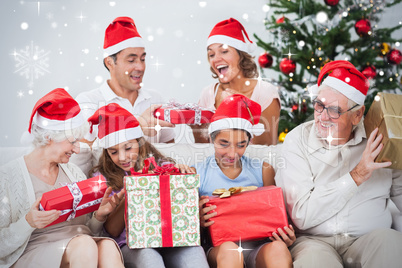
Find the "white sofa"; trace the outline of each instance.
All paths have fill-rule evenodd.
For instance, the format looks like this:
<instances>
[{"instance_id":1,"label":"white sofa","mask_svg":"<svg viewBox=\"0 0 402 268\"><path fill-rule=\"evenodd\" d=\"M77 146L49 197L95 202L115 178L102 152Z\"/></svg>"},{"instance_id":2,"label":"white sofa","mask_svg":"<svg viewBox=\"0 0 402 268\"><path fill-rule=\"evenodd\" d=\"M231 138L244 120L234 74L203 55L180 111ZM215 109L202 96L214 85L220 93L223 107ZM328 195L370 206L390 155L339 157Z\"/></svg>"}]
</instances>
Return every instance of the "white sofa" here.
<instances>
[{"instance_id":1,"label":"white sofa","mask_svg":"<svg viewBox=\"0 0 402 268\"><path fill-rule=\"evenodd\" d=\"M155 144L155 147L163 154L174 159L179 163L186 164L190 166L197 162L201 162L208 156L213 154L214 150L212 144L193 144L177 143L175 144ZM256 157L271 164L276 170L279 168L286 168L284 159L280 154L280 145L274 146L250 145L247 149L245 155L252 158ZM87 176L92 166L97 162L102 150L99 148L90 149L88 145L82 143L80 153L71 157L70 161L74 163L80 167ZM32 149L28 147L4 147L0 149L0 166L20 156L29 152ZM393 217L393 228L402 232L402 215L392 202L388 202L389 209L391 210Z\"/></svg>"}]
</instances>

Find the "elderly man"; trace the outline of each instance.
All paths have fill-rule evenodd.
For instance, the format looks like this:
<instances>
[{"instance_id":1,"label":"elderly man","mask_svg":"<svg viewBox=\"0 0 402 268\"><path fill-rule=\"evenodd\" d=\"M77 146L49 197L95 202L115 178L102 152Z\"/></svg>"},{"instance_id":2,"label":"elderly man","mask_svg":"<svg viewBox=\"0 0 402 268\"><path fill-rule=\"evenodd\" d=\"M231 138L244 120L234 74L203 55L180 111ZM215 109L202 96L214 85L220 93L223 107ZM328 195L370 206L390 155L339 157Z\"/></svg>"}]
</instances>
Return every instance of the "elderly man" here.
<instances>
[{"instance_id":1,"label":"elderly man","mask_svg":"<svg viewBox=\"0 0 402 268\"><path fill-rule=\"evenodd\" d=\"M80 93L76 99L87 118L91 116L97 109L110 103L116 103L135 115L139 122L147 140L151 142L174 142L175 135L174 130L170 128L161 129L161 127L174 127L169 123L161 120L157 121L153 116L153 112L157 106L151 104L161 104L164 102L161 96L158 92L147 89L142 89L142 81L145 71L145 61L146 55L144 43L142 38L138 32L134 21L128 17L118 17L108 26L105 32L104 47L104 64L110 73L110 80L105 81L100 88L85 92ZM96 136L96 128L95 130L94 137Z\"/></svg>"},{"instance_id":2,"label":"elderly man","mask_svg":"<svg viewBox=\"0 0 402 268\"><path fill-rule=\"evenodd\" d=\"M392 221L390 212L386 207L390 198L402 210L402 172L385 168L392 164L388 162L375 164L374 160L384 146L381 144L382 136L377 129L367 137L361 120L365 109L363 105L369 87L367 79L348 61L334 61L324 66L318 78L318 97L313 101L314 109L314 119L299 126L288 134L283 145L283 155L286 167L279 170L276 179L283 188L286 198L288 211L291 219L299 231L299 236L294 245L290 248L295 267L319 268L326 267L402 267L402 234L390 228ZM331 70L329 75L321 85L322 78Z\"/></svg>"}]
</instances>

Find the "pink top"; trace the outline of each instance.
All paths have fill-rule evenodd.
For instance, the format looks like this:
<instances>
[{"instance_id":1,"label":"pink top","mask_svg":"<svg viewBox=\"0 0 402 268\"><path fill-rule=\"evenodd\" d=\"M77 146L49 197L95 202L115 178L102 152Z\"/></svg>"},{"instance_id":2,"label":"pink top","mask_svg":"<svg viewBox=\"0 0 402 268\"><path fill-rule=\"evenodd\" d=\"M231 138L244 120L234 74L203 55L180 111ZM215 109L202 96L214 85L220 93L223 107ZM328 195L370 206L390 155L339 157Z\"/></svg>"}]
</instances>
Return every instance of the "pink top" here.
<instances>
[{"instance_id":1,"label":"pink top","mask_svg":"<svg viewBox=\"0 0 402 268\"><path fill-rule=\"evenodd\" d=\"M269 83L264 81L259 81L254 89L254 90L250 99L260 104L263 111L272 103L273 99L278 99L280 103L278 91L276 87ZM215 100L217 89L215 93L215 84L211 84L203 89L198 103L200 106L212 110L216 110L215 104Z\"/></svg>"}]
</instances>

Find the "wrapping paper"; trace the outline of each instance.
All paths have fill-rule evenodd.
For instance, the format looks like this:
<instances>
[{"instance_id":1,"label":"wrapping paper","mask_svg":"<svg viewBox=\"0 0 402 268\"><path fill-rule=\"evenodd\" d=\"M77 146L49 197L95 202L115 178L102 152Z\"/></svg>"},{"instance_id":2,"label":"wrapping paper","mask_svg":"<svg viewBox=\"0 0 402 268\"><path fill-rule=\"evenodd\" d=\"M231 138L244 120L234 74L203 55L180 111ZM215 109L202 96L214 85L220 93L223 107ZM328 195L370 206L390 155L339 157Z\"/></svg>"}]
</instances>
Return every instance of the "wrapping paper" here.
<instances>
[{"instance_id":1,"label":"wrapping paper","mask_svg":"<svg viewBox=\"0 0 402 268\"><path fill-rule=\"evenodd\" d=\"M191 246L200 245L199 212L198 206L199 198L198 188L199 186L199 175L193 174L165 174L168 172L172 173L175 170L165 171L156 168L157 173L147 174L141 174L125 177L126 201L126 212L125 212L127 244L130 248L150 248Z\"/></svg>"},{"instance_id":2,"label":"wrapping paper","mask_svg":"<svg viewBox=\"0 0 402 268\"><path fill-rule=\"evenodd\" d=\"M210 197L207 206L216 205L216 209L217 215L212 218L214 222L209 228L209 230L213 246L217 246L227 241L231 241L235 242L240 241L257 240L266 238L272 236L272 233L278 229L288 225L287 215L281 187L273 186L265 186L253 191L249 191L238 193L226 198Z\"/></svg>"},{"instance_id":3,"label":"wrapping paper","mask_svg":"<svg viewBox=\"0 0 402 268\"><path fill-rule=\"evenodd\" d=\"M213 116L214 112L209 110L204 109L193 103L181 104L172 101L158 109L154 113L154 117L174 124L196 124L198 125L204 123L209 123L212 116Z\"/></svg>"},{"instance_id":4,"label":"wrapping paper","mask_svg":"<svg viewBox=\"0 0 402 268\"><path fill-rule=\"evenodd\" d=\"M364 122L367 138L370 134L377 126L379 129L379 134L383 134L383 138L382 142L384 146L380 153L374 161L379 162L392 161L390 168L397 169L402 169L402 95L386 93L378 93L367 114L364 120Z\"/></svg>"},{"instance_id":5,"label":"wrapping paper","mask_svg":"<svg viewBox=\"0 0 402 268\"><path fill-rule=\"evenodd\" d=\"M47 226L56 224L61 222L70 220L76 217L90 213L98 209L101 201L107 188L106 179L101 175L75 183L67 185L45 193L43 195L40 204L40 210L44 210L46 211L55 209L63 211L59 218Z\"/></svg>"}]
</instances>

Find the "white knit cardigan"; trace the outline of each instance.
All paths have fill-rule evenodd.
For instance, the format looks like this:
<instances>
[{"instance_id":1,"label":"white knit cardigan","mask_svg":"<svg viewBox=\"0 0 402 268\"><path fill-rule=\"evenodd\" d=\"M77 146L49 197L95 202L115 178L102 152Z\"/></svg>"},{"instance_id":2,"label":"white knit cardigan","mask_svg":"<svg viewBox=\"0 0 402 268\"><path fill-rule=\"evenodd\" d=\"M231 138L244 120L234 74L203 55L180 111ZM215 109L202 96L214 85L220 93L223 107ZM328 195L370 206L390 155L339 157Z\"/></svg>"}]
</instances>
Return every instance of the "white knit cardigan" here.
<instances>
[{"instance_id":1,"label":"white knit cardigan","mask_svg":"<svg viewBox=\"0 0 402 268\"><path fill-rule=\"evenodd\" d=\"M0 267L9 267L18 260L24 251L28 243L31 234L35 229L30 226L26 220L25 217L35 200L35 195L32 183L23 156L0 167ZM69 163L59 165L70 179L74 182L85 180L86 176L76 165ZM86 223L94 234L98 234L102 229L102 224L93 217Z\"/></svg>"}]
</instances>

